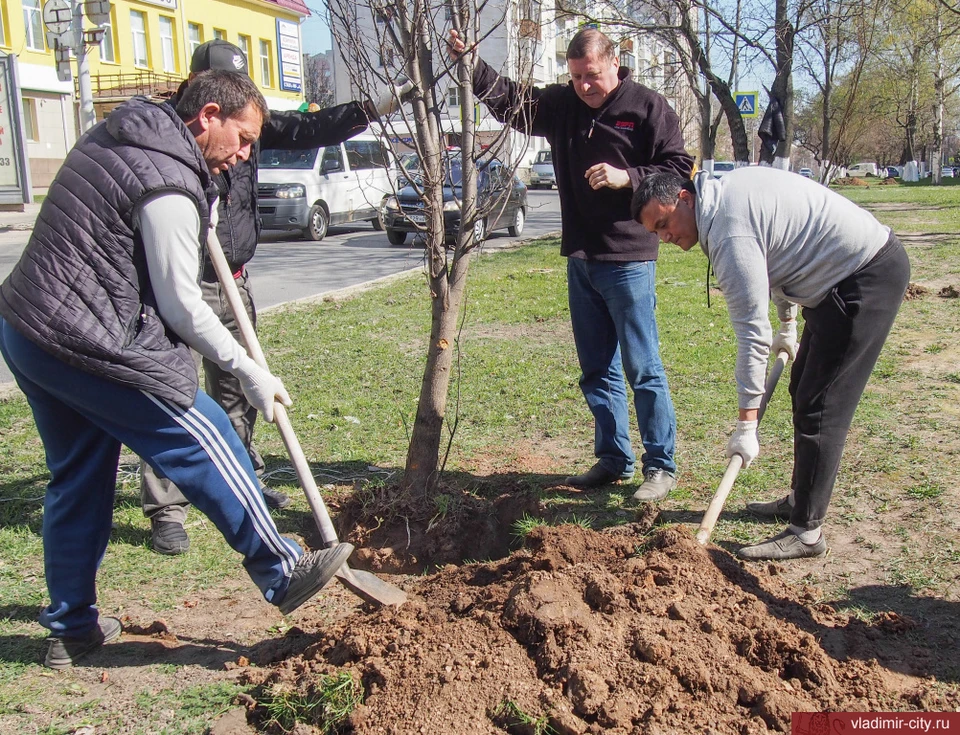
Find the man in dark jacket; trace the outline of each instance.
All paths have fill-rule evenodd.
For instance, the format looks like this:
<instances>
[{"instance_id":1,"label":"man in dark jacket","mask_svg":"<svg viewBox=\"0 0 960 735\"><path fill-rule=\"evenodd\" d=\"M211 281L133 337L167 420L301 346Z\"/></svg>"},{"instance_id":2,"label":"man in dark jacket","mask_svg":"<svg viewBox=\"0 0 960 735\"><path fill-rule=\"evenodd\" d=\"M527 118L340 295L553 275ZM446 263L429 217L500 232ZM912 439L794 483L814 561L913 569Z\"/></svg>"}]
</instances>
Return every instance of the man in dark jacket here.
<instances>
[{"instance_id":1,"label":"man in dark jacket","mask_svg":"<svg viewBox=\"0 0 960 735\"><path fill-rule=\"evenodd\" d=\"M252 323L256 326L256 311L252 287L246 265L254 256L260 231L257 203L257 174L260 148L309 149L336 144L366 130L369 118L360 103L351 102L314 113L284 112L273 111L264 123L260 139L253 146L250 157L214 177L220 197L217 233ZM142 469L141 497L145 516L150 519L153 550L163 554L179 554L188 551L189 539L184 527L189 503L173 483L156 475L150 466L144 462ZM264 462L252 443L257 411L246 399L237 378L210 360L203 359L206 392L224 408L248 452L258 476L265 470ZM190 79L185 80L170 103L174 108L196 74L212 69L248 74L248 62L240 48L224 40L215 40L200 45L193 54ZM204 300L238 341L243 340L208 258L204 255L201 286ZM287 496L260 483L268 507L283 508L291 502Z\"/></svg>"},{"instance_id":2,"label":"man in dark jacket","mask_svg":"<svg viewBox=\"0 0 960 735\"><path fill-rule=\"evenodd\" d=\"M629 215L632 191L644 177L660 170L690 176L693 160L685 151L678 118L662 96L630 79L626 69L620 69L614 44L597 29L584 29L573 37L566 54L572 83L528 89L498 74L478 57L474 73L474 91L498 119L530 134L546 137L551 146L562 212L561 254L567 257L567 275L572 326L582 374L580 384L595 421L595 465L586 473L566 478L568 484L589 488L634 477L636 458L631 447L624 371L632 388L644 452L640 460L644 481L633 497L640 501L662 500L675 486L675 415L661 359L655 313L655 269L659 242ZM467 51L458 33L451 30L449 46L454 58Z\"/></svg>"},{"instance_id":3,"label":"man in dark jacket","mask_svg":"<svg viewBox=\"0 0 960 735\"><path fill-rule=\"evenodd\" d=\"M197 277L216 192L212 178L248 158L269 110L249 77L214 70L199 77L182 97L176 110L138 97L122 105L77 141L51 185L24 253L0 289L0 351L31 406L51 474L44 501L43 532L46 581L51 600L39 619L52 632L44 664L63 669L122 633L119 619L99 616L96 606L96 574L110 537L120 445L125 444L180 488L243 557L243 565L266 599L287 614L318 592L348 557L352 547L304 552L295 542L280 535L268 511L249 456L223 410L198 387L198 375L191 348L238 377L247 399L271 421L275 401L291 402L280 380L257 365L202 300Z\"/></svg>"}]
</instances>

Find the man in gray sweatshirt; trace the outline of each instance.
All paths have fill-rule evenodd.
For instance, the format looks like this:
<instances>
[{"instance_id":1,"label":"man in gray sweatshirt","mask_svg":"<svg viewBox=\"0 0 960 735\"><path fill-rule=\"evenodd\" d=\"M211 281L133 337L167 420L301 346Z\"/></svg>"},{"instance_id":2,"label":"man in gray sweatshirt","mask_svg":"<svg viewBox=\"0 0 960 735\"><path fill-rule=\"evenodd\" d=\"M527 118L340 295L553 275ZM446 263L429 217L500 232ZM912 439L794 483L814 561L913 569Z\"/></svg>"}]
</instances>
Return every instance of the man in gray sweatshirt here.
<instances>
[{"instance_id":1,"label":"man in gray sweatshirt","mask_svg":"<svg viewBox=\"0 0 960 735\"><path fill-rule=\"evenodd\" d=\"M665 241L688 250L699 241L711 263L726 300L738 342L736 373L739 401L738 425L727 446L727 456L741 455L747 467L759 453L757 426L768 355L785 349L794 361L790 383L794 428L794 466L790 495L770 502L748 504L746 508L760 517L789 520L788 529L763 543L742 548L738 553L741 558L759 560L823 556L827 548L822 529L846 438L857 405L896 316L909 280L910 268L907 254L894 234L871 215L842 196L813 181L788 172L754 167L739 169L717 180L701 173L691 181L671 173L657 173L644 179L635 192L631 210L634 218ZM779 333L774 337L768 317L771 292L781 321ZM806 326L797 346L796 305L802 306Z\"/></svg>"}]
</instances>

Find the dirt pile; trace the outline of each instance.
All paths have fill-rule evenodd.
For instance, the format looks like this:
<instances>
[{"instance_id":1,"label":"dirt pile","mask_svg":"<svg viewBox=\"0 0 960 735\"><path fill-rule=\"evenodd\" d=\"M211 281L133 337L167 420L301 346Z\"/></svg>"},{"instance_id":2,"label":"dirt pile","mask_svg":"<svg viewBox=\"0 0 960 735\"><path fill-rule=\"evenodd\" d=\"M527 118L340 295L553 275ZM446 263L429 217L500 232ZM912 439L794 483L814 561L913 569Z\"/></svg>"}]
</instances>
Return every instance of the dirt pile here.
<instances>
[{"instance_id":1,"label":"dirt pile","mask_svg":"<svg viewBox=\"0 0 960 735\"><path fill-rule=\"evenodd\" d=\"M298 654L249 673L262 683L307 692L318 676L345 670L364 685L367 701L352 714L346 731L360 733L516 733L553 732L569 735L584 733L760 733L789 730L791 711L885 711L895 709L953 709L919 679L895 676L872 661L871 650L913 625L910 620L885 615L872 627L797 597L778 577L776 565L745 568L723 550L700 548L683 528L666 528L647 538L626 525L604 534L574 526L539 528L528 537L527 548L500 562L449 568L429 577L411 578L406 585L413 599L403 607L352 616L326 630ZM822 637L833 640L833 654L818 642Z\"/></svg>"}]
</instances>

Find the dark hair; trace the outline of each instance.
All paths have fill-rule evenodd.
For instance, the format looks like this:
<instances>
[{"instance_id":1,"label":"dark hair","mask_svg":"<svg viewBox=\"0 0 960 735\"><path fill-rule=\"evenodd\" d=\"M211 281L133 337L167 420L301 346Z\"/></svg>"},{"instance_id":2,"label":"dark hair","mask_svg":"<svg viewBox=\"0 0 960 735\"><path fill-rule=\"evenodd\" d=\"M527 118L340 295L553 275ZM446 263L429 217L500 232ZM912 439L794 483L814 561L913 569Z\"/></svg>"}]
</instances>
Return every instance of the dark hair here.
<instances>
[{"instance_id":1,"label":"dark hair","mask_svg":"<svg viewBox=\"0 0 960 735\"><path fill-rule=\"evenodd\" d=\"M639 222L641 211L653 198L665 205L671 205L677 201L680 191L685 189L696 196L696 189L693 181L673 172L658 172L646 177L642 180L634 193L631 204L631 215L634 220Z\"/></svg>"},{"instance_id":2,"label":"dark hair","mask_svg":"<svg viewBox=\"0 0 960 735\"><path fill-rule=\"evenodd\" d=\"M195 118L204 106L213 102L220 106L221 114L226 118L234 117L242 113L251 102L259 111L264 123L269 117L269 110L262 94L249 76L229 71L214 69L197 74L190 82L177 104L177 114L184 121Z\"/></svg>"},{"instance_id":3,"label":"dark hair","mask_svg":"<svg viewBox=\"0 0 960 735\"><path fill-rule=\"evenodd\" d=\"M594 28L584 28L573 37L568 46L566 53L566 60L581 60L594 51L599 59L611 61L617 58L615 45L605 34Z\"/></svg>"}]
</instances>

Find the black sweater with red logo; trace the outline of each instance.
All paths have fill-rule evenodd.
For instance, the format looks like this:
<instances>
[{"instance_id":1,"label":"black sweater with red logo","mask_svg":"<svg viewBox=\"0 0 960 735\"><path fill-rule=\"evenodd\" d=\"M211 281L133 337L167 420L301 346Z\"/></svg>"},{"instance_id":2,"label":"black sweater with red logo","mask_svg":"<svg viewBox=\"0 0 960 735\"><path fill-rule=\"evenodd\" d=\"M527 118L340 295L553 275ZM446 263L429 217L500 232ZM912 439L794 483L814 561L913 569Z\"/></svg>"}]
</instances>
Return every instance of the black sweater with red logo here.
<instances>
[{"instance_id":1,"label":"black sweater with red logo","mask_svg":"<svg viewBox=\"0 0 960 735\"><path fill-rule=\"evenodd\" d=\"M478 58L474 76L474 92L498 119L526 133L545 137L550 143L561 203L562 221L561 255L591 260L616 261L643 261L657 259L659 239L630 217L630 206L633 190L644 177L657 171L673 171L685 177L691 174L693 159L685 150L678 117L663 96L629 78L629 72L621 67L619 85L599 109L591 109L577 95L572 84L529 88L502 76ZM628 171L633 188L592 190L584 175L587 169L600 162Z\"/></svg>"}]
</instances>

